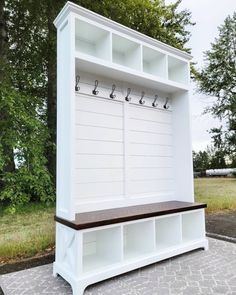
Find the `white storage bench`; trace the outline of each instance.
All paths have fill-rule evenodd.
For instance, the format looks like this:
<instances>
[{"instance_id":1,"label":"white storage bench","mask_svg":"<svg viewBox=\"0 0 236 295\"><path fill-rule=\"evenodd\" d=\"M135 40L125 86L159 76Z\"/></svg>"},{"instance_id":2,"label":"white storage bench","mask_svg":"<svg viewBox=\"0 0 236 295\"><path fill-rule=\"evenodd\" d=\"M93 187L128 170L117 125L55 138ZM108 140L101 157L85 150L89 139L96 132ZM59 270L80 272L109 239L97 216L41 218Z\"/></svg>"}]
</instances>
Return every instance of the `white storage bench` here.
<instances>
[{"instance_id":1,"label":"white storage bench","mask_svg":"<svg viewBox=\"0 0 236 295\"><path fill-rule=\"evenodd\" d=\"M57 232L57 243L56 254L56 261L54 264L54 274L59 274L67 280L72 286L74 295L82 295L85 288L89 285L103 280L141 267L194 249L201 248L207 249L208 243L205 237L205 227L204 212L205 204L193 203L174 201L165 202L92 212L77 214L75 221L69 221L55 216Z\"/></svg>"},{"instance_id":2,"label":"white storage bench","mask_svg":"<svg viewBox=\"0 0 236 295\"><path fill-rule=\"evenodd\" d=\"M205 237L204 204L194 204L190 109L189 105L189 84L191 55L139 33L74 4L68 1L54 22L57 29L57 198L56 223L56 260L54 266L54 275L59 274L70 283L73 289L73 295L82 295L86 286L94 283L196 248L207 248L207 241Z\"/></svg>"}]
</instances>

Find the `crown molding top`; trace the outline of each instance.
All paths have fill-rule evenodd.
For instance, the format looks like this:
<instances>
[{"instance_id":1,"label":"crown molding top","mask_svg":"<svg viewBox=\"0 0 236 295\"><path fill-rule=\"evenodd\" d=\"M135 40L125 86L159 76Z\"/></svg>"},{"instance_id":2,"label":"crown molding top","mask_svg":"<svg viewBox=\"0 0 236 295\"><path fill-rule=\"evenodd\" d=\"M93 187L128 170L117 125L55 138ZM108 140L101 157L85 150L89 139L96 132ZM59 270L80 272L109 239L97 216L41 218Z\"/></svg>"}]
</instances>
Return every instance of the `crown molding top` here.
<instances>
[{"instance_id":1,"label":"crown molding top","mask_svg":"<svg viewBox=\"0 0 236 295\"><path fill-rule=\"evenodd\" d=\"M89 10L85 8L68 1L58 15L54 21L54 25L55 25L57 29L70 13L74 13L85 18L89 19L102 25L107 26L120 33L125 34L131 37L143 42L172 54L176 55L186 60L191 60L192 56L185 52L152 38L118 23L102 16Z\"/></svg>"}]
</instances>

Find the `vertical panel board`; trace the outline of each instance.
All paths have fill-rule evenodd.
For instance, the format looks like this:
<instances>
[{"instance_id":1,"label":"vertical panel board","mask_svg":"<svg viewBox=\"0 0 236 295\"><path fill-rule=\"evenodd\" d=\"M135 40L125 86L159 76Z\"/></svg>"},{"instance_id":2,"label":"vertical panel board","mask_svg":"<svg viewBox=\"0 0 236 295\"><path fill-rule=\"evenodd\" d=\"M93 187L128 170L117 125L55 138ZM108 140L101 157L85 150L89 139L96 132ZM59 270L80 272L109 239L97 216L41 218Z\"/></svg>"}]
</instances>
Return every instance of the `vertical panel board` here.
<instances>
[{"instance_id":1,"label":"vertical panel board","mask_svg":"<svg viewBox=\"0 0 236 295\"><path fill-rule=\"evenodd\" d=\"M171 196L173 193L173 139L172 112L133 104L122 101L116 101L85 94L77 93L76 98L76 108L75 112L76 116L75 135L76 139L75 152L75 165L76 169L75 184L75 195L78 206L84 204L83 211L87 204L106 202L107 209L107 202L111 202L111 207L115 206L114 200L119 200L125 196L124 207L130 196L132 200L142 197L146 199L151 198L156 194L158 196ZM91 92L90 86L86 86Z\"/></svg>"},{"instance_id":2,"label":"vertical panel board","mask_svg":"<svg viewBox=\"0 0 236 295\"><path fill-rule=\"evenodd\" d=\"M73 97L68 101L71 91L70 87L71 83L71 61L70 51L68 51L68 46L71 42L71 36L70 32L72 23L69 18L61 27L58 31L58 46L57 50L58 66L57 72L58 80L57 85L58 89L57 106L57 117L60 118L57 122L57 193L57 215L70 219L73 214L71 211L71 178L71 141L73 132L71 126L71 114Z\"/></svg>"},{"instance_id":3,"label":"vertical panel board","mask_svg":"<svg viewBox=\"0 0 236 295\"><path fill-rule=\"evenodd\" d=\"M173 106L175 110L173 117L173 132L174 136L173 138L174 162L175 184L176 200L194 202L193 177L192 151L191 132L190 107L189 102L189 94L186 92L179 93L174 95L173 100Z\"/></svg>"},{"instance_id":4,"label":"vertical panel board","mask_svg":"<svg viewBox=\"0 0 236 295\"><path fill-rule=\"evenodd\" d=\"M158 110L136 105L130 105L129 122L129 132L130 148L129 163L130 167L129 176L130 180L129 185L129 191L131 195L142 195L146 198L152 195L172 194L174 188L173 173L173 152L172 148L173 144L172 127L172 117L171 112L164 110ZM156 200L158 201L158 196Z\"/></svg>"},{"instance_id":5,"label":"vertical panel board","mask_svg":"<svg viewBox=\"0 0 236 295\"><path fill-rule=\"evenodd\" d=\"M75 195L78 203L94 202L98 202L104 199L112 202L113 198L124 194L123 187L124 176L123 145L123 103L106 99L102 99L95 97L77 94L76 97L76 141L75 152L76 150L75 161L76 172Z\"/></svg>"}]
</instances>

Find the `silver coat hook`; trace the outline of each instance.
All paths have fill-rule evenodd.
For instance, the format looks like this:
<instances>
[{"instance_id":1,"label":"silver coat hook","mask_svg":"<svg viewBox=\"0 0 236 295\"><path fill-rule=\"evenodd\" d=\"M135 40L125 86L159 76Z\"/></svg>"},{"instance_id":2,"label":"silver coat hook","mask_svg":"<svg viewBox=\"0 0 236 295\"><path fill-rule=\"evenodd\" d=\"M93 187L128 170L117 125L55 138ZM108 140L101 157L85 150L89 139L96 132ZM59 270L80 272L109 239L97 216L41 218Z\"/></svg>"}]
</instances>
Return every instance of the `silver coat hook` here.
<instances>
[{"instance_id":1,"label":"silver coat hook","mask_svg":"<svg viewBox=\"0 0 236 295\"><path fill-rule=\"evenodd\" d=\"M131 97L129 96L131 92L131 88L128 88L127 90L127 94L125 98L125 100L129 102L131 99Z\"/></svg>"},{"instance_id":2,"label":"silver coat hook","mask_svg":"<svg viewBox=\"0 0 236 295\"><path fill-rule=\"evenodd\" d=\"M113 94L115 93L114 92L116 88L116 86L114 83L112 86L112 92L110 94L110 98L113 99L117 96Z\"/></svg>"},{"instance_id":3,"label":"silver coat hook","mask_svg":"<svg viewBox=\"0 0 236 295\"><path fill-rule=\"evenodd\" d=\"M169 109L169 107L171 106L167 105L169 101L169 98L167 96L165 104L163 106L164 109Z\"/></svg>"},{"instance_id":4,"label":"silver coat hook","mask_svg":"<svg viewBox=\"0 0 236 295\"><path fill-rule=\"evenodd\" d=\"M98 80L95 80L95 87L92 92L94 95L97 95L99 92L97 89L99 81L98 83Z\"/></svg>"},{"instance_id":5,"label":"silver coat hook","mask_svg":"<svg viewBox=\"0 0 236 295\"><path fill-rule=\"evenodd\" d=\"M77 85L79 85L80 77L81 76L77 75L76 78L75 91L79 91L80 89L81 88Z\"/></svg>"},{"instance_id":6,"label":"silver coat hook","mask_svg":"<svg viewBox=\"0 0 236 295\"><path fill-rule=\"evenodd\" d=\"M142 90L140 101L139 99L139 104L143 105L144 103L145 105L145 100L143 100L143 98L145 94L144 90L143 92Z\"/></svg>"},{"instance_id":7,"label":"silver coat hook","mask_svg":"<svg viewBox=\"0 0 236 295\"><path fill-rule=\"evenodd\" d=\"M158 103L156 103L157 99L158 99L158 95L155 95L155 98L152 104L153 107L157 107Z\"/></svg>"}]
</instances>

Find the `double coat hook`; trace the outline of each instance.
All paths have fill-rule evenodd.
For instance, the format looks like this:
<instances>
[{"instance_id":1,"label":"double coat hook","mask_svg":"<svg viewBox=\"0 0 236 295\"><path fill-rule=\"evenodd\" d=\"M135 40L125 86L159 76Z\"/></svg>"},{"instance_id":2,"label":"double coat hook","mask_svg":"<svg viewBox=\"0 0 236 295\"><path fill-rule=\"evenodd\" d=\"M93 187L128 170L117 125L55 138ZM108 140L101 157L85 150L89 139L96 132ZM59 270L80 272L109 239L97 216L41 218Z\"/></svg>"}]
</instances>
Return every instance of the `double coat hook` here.
<instances>
[{"instance_id":1,"label":"double coat hook","mask_svg":"<svg viewBox=\"0 0 236 295\"><path fill-rule=\"evenodd\" d=\"M95 80L95 86L92 92L94 95L97 95L99 92L97 89L99 81L98 83L98 80Z\"/></svg>"},{"instance_id":2,"label":"double coat hook","mask_svg":"<svg viewBox=\"0 0 236 295\"><path fill-rule=\"evenodd\" d=\"M75 90L75 91L79 91L80 89L81 88L77 85L79 85L80 77L78 74L76 77Z\"/></svg>"},{"instance_id":3,"label":"double coat hook","mask_svg":"<svg viewBox=\"0 0 236 295\"><path fill-rule=\"evenodd\" d=\"M145 105L145 100L143 100L143 98L145 94L144 90L141 94L141 97L139 101L139 104L143 105L144 103Z\"/></svg>"},{"instance_id":4,"label":"double coat hook","mask_svg":"<svg viewBox=\"0 0 236 295\"><path fill-rule=\"evenodd\" d=\"M167 105L169 101L169 98L167 96L165 104L163 106L164 109L169 109L169 107L171 106Z\"/></svg>"},{"instance_id":5,"label":"double coat hook","mask_svg":"<svg viewBox=\"0 0 236 295\"><path fill-rule=\"evenodd\" d=\"M115 93L114 92L116 88L116 86L114 83L112 86L112 92L110 94L110 98L113 99L117 96L113 94Z\"/></svg>"},{"instance_id":6,"label":"double coat hook","mask_svg":"<svg viewBox=\"0 0 236 295\"><path fill-rule=\"evenodd\" d=\"M158 95L155 95L155 98L152 104L153 107L157 107L158 104L156 102L158 98Z\"/></svg>"},{"instance_id":7,"label":"double coat hook","mask_svg":"<svg viewBox=\"0 0 236 295\"><path fill-rule=\"evenodd\" d=\"M128 88L127 90L127 94L125 98L125 100L129 102L131 99L131 97L129 96L131 92L131 88Z\"/></svg>"}]
</instances>

